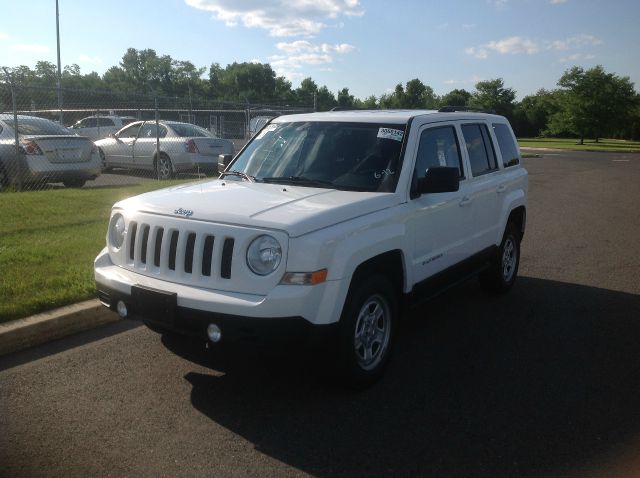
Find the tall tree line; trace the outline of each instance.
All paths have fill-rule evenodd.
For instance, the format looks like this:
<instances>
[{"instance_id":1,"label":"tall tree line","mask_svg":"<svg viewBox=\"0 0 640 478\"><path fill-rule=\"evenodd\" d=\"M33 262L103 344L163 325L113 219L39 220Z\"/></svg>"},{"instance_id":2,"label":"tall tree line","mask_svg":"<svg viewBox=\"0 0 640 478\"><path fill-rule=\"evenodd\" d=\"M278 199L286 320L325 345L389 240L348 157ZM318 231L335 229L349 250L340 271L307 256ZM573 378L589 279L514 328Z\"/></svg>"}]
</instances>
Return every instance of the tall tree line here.
<instances>
[{"instance_id":1,"label":"tall tree line","mask_svg":"<svg viewBox=\"0 0 640 478\"><path fill-rule=\"evenodd\" d=\"M543 89L516 102L515 89L506 86L501 78L477 82L473 91L455 89L442 96L436 95L431 87L417 78L396 85L393 91L377 97L355 98L346 86L335 93L324 86L319 86L311 77L305 78L295 90L289 80L277 75L269 64L255 63L233 63L223 67L216 63L211 64L208 69L197 67L189 61L177 60L168 55L159 55L152 49L137 50L129 47L118 65L111 67L101 76L96 73L82 74L77 64L66 66L62 74L63 88L110 92L120 94L155 95L159 97L201 99L257 105L261 103L314 107L321 112L337 107L374 109L379 108L436 109L446 105L470 107L491 110L510 119L518 136L574 136L582 140L586 137L600 138L605 137L640 139L640 97L629 78L607 72L600 65L587 70L577 66L567 70L557 82L557 88L552 90ZM40 60L33 69L23 66L8 69L15 84L19 85L49 88L56 83L56 66L49 62Z\"/></svg>"}]
</instances>

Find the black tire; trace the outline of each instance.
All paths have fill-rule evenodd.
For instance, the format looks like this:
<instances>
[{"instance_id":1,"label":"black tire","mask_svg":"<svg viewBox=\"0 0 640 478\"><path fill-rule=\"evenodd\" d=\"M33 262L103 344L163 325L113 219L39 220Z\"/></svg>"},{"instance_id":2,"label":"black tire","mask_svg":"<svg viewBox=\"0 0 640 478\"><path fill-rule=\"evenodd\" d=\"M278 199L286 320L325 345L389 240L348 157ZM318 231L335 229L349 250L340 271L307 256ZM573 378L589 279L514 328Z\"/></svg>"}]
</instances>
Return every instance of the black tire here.
<instances>
[{"instance_id":1,"label":"black tire","mask_svg":"<svg viewBox=\"0 0 640 478\"><path fill-rule=\"evenodd\" d=\"M102 171L107 172L111 171L113 169L112 168L107 166L105 155L102 149L98 147L98 151L101 159Z\"/></svg>"},{"instance_id":2,"label":"black tire","mask_svg":"<svg viewBox=\"0 0 640 478\"><path fill-rule=\"evenodd\" d=\"M79 188L83 187L86 182L86 179L72 178L74 179L66 179L62 181L65 187L72 188Z\"/></svg>"},{"instance_id":3,"label":"black tire","mask_svg":"<svg viewBox=\"0 0 640 478\"><path fill-rule=\"evenodd\" d=\"M479 277L480 285L485 292L491 294L503 294L509 291L516 281L520 258L520 245L521 235L516 226L510 222L506 227L501 244L489 268L481 273Z\"/></svg>"},{"instance_id":4,"label":"black tire","mask_svg":"<svg viewBox=\"0 0 640 478\"><path fill-rule=\"evenodd\" d=\"M157 179L163 180L167 180L173 178L174 174L172 164L169 156L164 153L160 153L159 159L155 160L155 174Z\"/></svg>"},{"instance_id":5,"label":"black tire","mask_svg":"<svg viewBox=\"0 0 640 478\"><path fill-rule=\"evenodd\" d=\"M366 275L362 274L355 277L346 300L341 317L336 349L337 353L335 365L337 373L347 387L358 389L365 389L380 379L389 360L398 319L398 302L396 292L391 282L382 274Z\"/></svg>"}]
</instances>

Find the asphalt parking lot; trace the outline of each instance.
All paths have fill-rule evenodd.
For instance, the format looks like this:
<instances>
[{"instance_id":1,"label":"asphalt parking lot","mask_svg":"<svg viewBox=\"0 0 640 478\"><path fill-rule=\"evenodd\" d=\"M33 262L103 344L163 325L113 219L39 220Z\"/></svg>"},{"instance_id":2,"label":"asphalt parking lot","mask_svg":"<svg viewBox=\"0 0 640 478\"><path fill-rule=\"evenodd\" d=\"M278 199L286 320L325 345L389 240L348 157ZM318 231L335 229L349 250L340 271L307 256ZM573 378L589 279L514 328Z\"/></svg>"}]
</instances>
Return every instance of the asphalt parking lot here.
<instances>
[{"instance_id":1,"label":"asphalt parking lot","mask_svg":"<svg viewBox=\"0 0 640 478\"><path fill-rule=\"evenodd\" d=\"M485 297L475 282L467 283L405 315L393 360L382 382L362 393L345 392L292 353L245 348L233 351L213 350L158 335L134 322L120 322L0 359L0 476L314 476L579 477L639 477L640 471L640 154L541 152L541 157L524 160L530 175L529 212L519 279L509 296Z\"/></svg>"}]
</instances>

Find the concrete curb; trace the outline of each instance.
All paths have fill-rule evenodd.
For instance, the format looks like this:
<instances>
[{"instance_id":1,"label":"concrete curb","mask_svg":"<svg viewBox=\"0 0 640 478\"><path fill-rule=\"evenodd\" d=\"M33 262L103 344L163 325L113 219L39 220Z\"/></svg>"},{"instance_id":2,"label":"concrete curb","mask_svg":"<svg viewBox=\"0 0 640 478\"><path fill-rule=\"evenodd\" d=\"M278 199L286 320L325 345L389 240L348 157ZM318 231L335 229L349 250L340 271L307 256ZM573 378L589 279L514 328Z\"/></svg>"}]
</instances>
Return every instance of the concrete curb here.
<instances>
[{"instance_id":1,"label":"concrete curb","mask_svg":"<svg viewBox=\"0 0 640 478\"><path fill-rule=\"evenodd\" d=\"M0 356L21 350L102 325L122 320L119 316L102 305L97 299L93 299L39 314L5 323L0 323Z\"/></svg>"}]
</instances>

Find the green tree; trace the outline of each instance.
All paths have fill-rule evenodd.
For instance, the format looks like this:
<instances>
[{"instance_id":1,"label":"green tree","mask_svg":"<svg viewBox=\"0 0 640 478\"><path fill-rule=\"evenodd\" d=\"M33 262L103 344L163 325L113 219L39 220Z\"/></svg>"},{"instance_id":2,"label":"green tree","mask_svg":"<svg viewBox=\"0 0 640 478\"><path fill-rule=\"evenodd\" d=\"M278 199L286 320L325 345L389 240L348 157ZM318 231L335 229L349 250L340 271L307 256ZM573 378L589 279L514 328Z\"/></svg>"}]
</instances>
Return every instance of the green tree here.
<instances>
[{"instance_id":1,"label":"green tree","mask_svg":"<svg viewBox=\"0 0 640 478\"><path fill-rule=\"evenodd\" d=\"M604 135L613 133L622 128L632 117L637 96L633 84L628 77L620 77L614 74L606 72L602 66L597 66L588 70L574 66L563 74L558 83L561 89L559 94L560 110L552 116L549 127L550 132L557 134L567 131L580 136L580 144L584 143L585 136L592 135L597 141Z\"/></svg>"},{"instance_id":2,"label":"green tree","mask_svg":"<svg viewBox=\"0 0 640 478\"><path fill-rule=\"evenodd\" d=\"M349 89L345 87L337 93L337 106L343 108L353 108L355 100L354 96L349 94Z\"/></svg>"},{"instance_id":3,"label":"green tree","mask_svg":"<svg viewBox=\"0 0 640 478\"><path fill-rule=\"evenodd\" d=\"M515 105L512 124L518 136L534 137L543 136L546 132L549 121L552 115L556 114L560 108L558 96L558 92L540 89L533 95L525 96L520 102Z\"/></svg>"},{"instance_id":4,"label":"green tree","mask_svg":"<svg viewBox=\"0 0 640 478\"><path fill-rule=\"evenodd\" d=\"M323 86L318 89L316 101L317 111L328 111L335 107L338 104L334 95L326 86ZM306 103L302 103L303 105Z\"/></svg>"},{"instance_id":5,"label":"green tree","mask_svg":"<svg viewBox=\"0 0 640 478\"><path fill-rule=\"evenodd\" d=\"M471 98L471 93L463 89L455 89L440 98L440 106L468 106L469 102Z\"/></svg>"},{"instance_id":6,"label":"green tree","mask_svg":"<svg viewBox=\"0 0 640 478\"><path fill-rule=\"evenodd\" d=\"M516 93L512 88L505 88L504 83L502 78L490 80L482 81L475 84L476 91L472 94L469 104L474 107L490 110L494 110L498 114L511 118L514 106L514 102Z\"/></svg>"}]
</instances>

